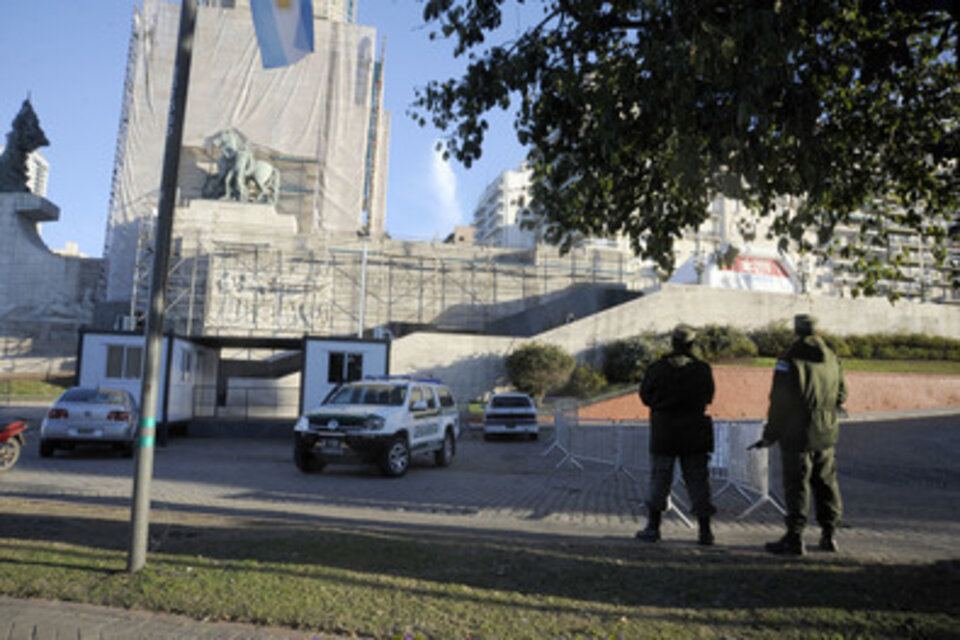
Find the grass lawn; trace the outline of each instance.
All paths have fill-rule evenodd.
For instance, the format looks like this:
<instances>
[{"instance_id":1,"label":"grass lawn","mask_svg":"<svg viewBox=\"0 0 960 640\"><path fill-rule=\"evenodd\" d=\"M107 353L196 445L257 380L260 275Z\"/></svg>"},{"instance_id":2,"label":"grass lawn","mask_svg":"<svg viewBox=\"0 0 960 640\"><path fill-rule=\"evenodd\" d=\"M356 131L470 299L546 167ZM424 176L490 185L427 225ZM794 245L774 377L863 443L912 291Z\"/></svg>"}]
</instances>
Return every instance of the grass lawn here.
<instances>
[{"instance_id":1,"label":"grass lawn","mask_svg":"<svg viewBox=\"0 0 960 640\"><path fill-rule=\"evenodd\" d=\"M53 401L69 386L73 384L73 375L67 377L48 380L37 378L0 378L0 400L8 398L47 400Z\"/></svg>"},{"instance_id":2,"label":"grass lawn","mask_svg":"<svg viewBox=\"0 0 960 640\"><path fill-rule=\"evenodd\" d=\"M126 508L7 500L0 504L0 593L8 596L45 598L178 613L200 619L241 621L376 638L640 638L954 637L958 626L957 563L930 565L868 564L822 554L789 561L740 549L638 544L628 539L590 539L363 522L265 520L154 511L147 568L133 575L125 572L130 513Z\"/></svg>"}]
</instances>

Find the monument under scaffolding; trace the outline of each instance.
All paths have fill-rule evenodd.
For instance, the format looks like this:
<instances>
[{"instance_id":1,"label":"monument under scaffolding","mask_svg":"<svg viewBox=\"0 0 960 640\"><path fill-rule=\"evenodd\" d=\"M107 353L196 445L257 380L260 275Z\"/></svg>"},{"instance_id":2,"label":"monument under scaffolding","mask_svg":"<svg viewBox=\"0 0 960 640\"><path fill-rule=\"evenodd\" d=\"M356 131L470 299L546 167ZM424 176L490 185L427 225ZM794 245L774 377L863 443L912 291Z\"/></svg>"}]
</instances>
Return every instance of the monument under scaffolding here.
<instances>
[{"instance_id":1,"label":"monument under scaffolding","mask_svg":"<svg viewBox=\"0 0 960 640\"><path fill-rule=\"evenodd\" d=\"M386 169L390 116L382 110L383 48L376 59L376 29L343 21L315 18L316 51L292 66L276 69L262 68L248 1L199 5L177 188L179 208L203 198L223 205L269 203L277 216L267 221L300 236L354 235L361 230L375 238L384 234ZM121 307L128 302L135 311L141 284L145 233L150 234L155 221L178 24L179 4L162 0L144 0L133 19L105 245L106 271L105 302ZM330 15L330 7L323 5L317 16Z\"/></svg>"},{"instance_id":2,"label":"monument under scaffolding","mask_svg":"<svg viewBox=\"0 0 960 640\"><path fill-rule=\"evenodd\" d=\"M423 326L482 333L501 320L541 306L583 284L635 292L657 284L649 266L617 250L579 249L561 257L555 248L542 246L529 250L494 249L438 243L396 241L387 238L302 236L269 221L279 216L267 205L234 205L232 209L221 203L198 201L177 210L167 296L167 328L184 335L286 337L309 335L379 335ZM135 315L143 315L147 299L149 269L137 269L140 278L131 307ZM573 308L542 320L542 324L560 324L581 311ZM139 263L149 258L150 238L143 238Z\"/></svg>"}]
</instances>

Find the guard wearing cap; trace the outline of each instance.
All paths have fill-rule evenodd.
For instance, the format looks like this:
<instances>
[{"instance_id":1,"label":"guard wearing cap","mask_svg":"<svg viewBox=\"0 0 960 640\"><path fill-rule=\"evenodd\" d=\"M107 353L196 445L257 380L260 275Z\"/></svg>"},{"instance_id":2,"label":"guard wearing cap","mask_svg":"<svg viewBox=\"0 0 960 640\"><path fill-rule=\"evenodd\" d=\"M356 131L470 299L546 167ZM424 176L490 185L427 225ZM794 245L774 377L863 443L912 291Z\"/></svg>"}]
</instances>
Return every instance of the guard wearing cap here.
<instances>
[{"instance_id":1,"label":"guard wearing cap","mask_svg":"<svg viewBox=\"0 0 960 640\"><path fill-rule=\"evenodd\" d=\"M811 490L814 498L816 518L821 528L820 548L825 551L838 551L835 534L842 515L842 503L836 475L835 448L839 433L839 414L846 397L846 388L840 362L817 333L816 321L811 315L801 314L794 317L795 340L777 362L774 373L767 420L761 440L753 447L765 447L776 443L780 444L786 515L786 533L780 540L766 544L767 551L777 554L803 555L805 551L802 535L807 519Z\"/></svg>"},{"instance_id":2,"label":"guard wearing cap","mask_svg":"<svg viewBox=\"0 0 960 640\"><path fill-rule=\"evenodd\" d=\"M697 333L690 327L681 323L671 334L672 352L652 364L645 373L639 391L641 399L650 409L650 443L651 471L648 501L648 525L635 536L641 541L659 542L662 511L666 510L673 480L675 462L679 459L684 480L694 513L699 519L699 545L713 545L714 539L710 524L711 517L716 511L711 501L708 462L714 447L712 421L705 413L706 406L712 402L715 390L711 366L691 353Z\"/></svg>"}]
</instances>

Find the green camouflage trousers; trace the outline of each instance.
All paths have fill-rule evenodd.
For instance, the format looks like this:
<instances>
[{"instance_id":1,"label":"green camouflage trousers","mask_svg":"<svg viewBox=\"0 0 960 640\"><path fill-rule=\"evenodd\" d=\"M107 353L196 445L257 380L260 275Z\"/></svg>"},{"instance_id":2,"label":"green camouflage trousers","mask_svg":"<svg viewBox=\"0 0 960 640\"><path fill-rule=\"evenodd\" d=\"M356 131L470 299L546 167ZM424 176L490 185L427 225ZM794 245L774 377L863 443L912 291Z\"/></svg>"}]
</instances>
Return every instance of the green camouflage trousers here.
<instances>
[{"instance_id":1,"label":"green camouflage trousers","mask_svg":"<svg viewBox=\"0 0 960 640\"><path fill-rule=\"evenodd\" d=\"M679 460L684 481L691 504L691 510L697 517L710 517L717 511L712 503L709 481L709 453L689 453L675 456L671 455L651 454L651 471L647 505L649 509L662 512L667 509L673 481L675 463Z\"/></svg>"},{"instance_id":2,"label":"green camouflage trousers","mask_svg":"<svg viewBox=\"0 0 960 640\"><path fill-rule=\"evenodd\" d=\"M807 521L811 491L814 499L816 519L821 527L834 529L839 526L842 515L842 502L836 475L835 449L831 448L817 451L795 451L781 449L782 471L786 513L785 521L788 532L801 534Z\"/></svg>"}]
</instances>

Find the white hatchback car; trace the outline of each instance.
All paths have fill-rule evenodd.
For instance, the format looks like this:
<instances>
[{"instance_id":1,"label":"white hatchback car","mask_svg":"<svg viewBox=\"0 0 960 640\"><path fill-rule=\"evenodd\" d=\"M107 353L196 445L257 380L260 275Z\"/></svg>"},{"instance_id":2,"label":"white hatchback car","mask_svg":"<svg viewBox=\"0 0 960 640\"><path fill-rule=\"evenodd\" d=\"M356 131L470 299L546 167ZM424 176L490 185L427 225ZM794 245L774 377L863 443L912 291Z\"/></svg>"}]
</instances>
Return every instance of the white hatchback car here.
<instances>
[{"instance_id":1,"label":"white hatchback car","mask_svg":"<svg viewBox=\"0 0 960 640\"><path fill-rule=\"evenodd\" d=\"M531 439L536 440L539 436L539 427L535 403L529 395L517 392L510 393L498 393L491 396L485 408L483 419L484 438L489 439L495 435L524 435Z\"/></svg>"}]
</instances>

